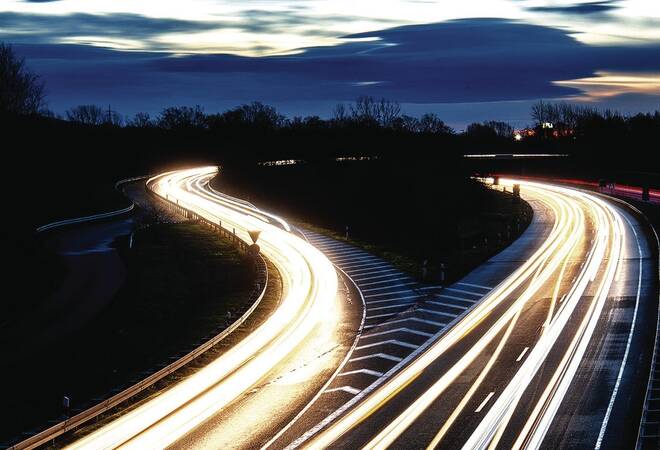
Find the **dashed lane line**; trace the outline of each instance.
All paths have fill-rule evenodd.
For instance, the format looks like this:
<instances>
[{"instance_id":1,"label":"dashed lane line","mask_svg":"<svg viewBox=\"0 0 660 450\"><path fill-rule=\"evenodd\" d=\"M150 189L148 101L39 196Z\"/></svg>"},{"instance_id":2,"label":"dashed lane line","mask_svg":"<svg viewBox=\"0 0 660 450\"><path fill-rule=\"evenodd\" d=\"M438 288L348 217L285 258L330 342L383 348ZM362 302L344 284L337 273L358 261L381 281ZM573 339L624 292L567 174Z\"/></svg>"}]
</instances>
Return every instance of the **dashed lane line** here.
<instances>
[{"instance_id":1,"label":"dashed lane line","mask_svg":"<svg viewBox=\"0 0 660 450\"><path fill-rule=\"evenodd\" d=\"M487 396L475 411L475 413L479 413L485 407L489 400L493 397L494 393L495 392L490 392Z\"/></svg>"}]
</instances>

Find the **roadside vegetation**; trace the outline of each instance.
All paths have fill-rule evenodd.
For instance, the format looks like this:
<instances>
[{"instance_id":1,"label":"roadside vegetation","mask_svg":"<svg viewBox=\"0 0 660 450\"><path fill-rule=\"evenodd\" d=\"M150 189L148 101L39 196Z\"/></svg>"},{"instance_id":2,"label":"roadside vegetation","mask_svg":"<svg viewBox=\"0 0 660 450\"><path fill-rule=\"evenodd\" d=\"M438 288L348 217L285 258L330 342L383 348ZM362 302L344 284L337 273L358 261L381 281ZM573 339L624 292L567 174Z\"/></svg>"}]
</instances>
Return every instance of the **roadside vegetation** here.
<instances>
[{"instance_id":1,"label":"roadside vegetation","mask_svg":"<svg viewBox=\"0 0 660 450\"><path fill-rule=\"evenodd\" d=\"M178 224L156 224L135 233L132 249L122 242L120 252L126 267L126 281L110 305L81 329L66 338L44 344L36 353L3 359L3 380L9 385L30 387L25 389L9 389L4 393L5 408L11 412L3 421L0 442L18 434L27 428L61 416L63 395L70 396L72 408L84 407L93 397L106 395L112 390L144 377L141 373L171 362L171 358L181 356L235 320L253 289L252 265L229 242L221 240L217 234L195 223L187 222Z\"/></svg>"},{"instance_id":2,"label":"roadside vegetation","mask_svg":"<svg viewBox=\"0 0 660 450\"><path fill-rule=\"evenodd\" d=\"M447 280L456 279L505 247L526 228L532 217L531 208L524 202L514 202L513 196L486 187L456 170L454 165L444 168L429 167L414 161L370 160L276 166L260 166L252 169L224 170L213 182L216 188L251 201L261 207L272 210L298 222L304 227L345 240L347 226L349 242L391 261L402 270L420 278L426 260L428 282L438 282L443 266Z\"/></svg>"}]
</instances>

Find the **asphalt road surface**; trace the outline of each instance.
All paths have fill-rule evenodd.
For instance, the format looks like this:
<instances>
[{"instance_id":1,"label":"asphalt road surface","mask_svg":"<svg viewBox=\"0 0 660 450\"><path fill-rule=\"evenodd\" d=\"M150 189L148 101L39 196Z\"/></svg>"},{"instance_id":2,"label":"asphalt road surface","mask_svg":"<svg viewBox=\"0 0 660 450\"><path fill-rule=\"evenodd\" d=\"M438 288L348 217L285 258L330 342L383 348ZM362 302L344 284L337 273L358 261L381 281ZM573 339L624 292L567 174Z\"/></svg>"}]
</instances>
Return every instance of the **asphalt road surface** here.
<instances>
[{"instance_id":1,"label":"asphalt road surface","mask_svg":"<svg viewBox=\"0 0 660 450\"><path fill-rule=\"evenodd\" d=\"M262 251L283 274L284 298L271 319L207 369L79 442L73 447L276 448L630 448L634 447L647 382L657 314L657 267L647 230L628 208L577 190L521 180L522 194L535 210L533 223L514 244L452 286L421 285L384 261L350 245L303 230L304 240L282 219L209 189L208 182L216 173L213 167L164 174L151 180L154 191L247 239L247 231L260 230Z\"/></svg>"},{"instance_id":2,"label":"asphalt road surface","mask_svg":"<svg viewBox=\"0 0 660 450\"><path fill-rule=\"evenodd\" d=\"M656 271L650 255L648 237L632 214L590 195L573 190L523 182L523 194L532 200L538 222L539 212L550 219L545 228L550 234L539 238L539 246L531 256L519 260L517 270L495 288L461 320L423 349L417 358L368 392L355 393L359 401L307 432L292 445L344 448L428 448L509 448L513 447L634 448L647 374L642 355L650 346L644 341L648 327L641 312L657 309ZM548 209L540 211L540 203Z\"/></svg>"}]
</instances>

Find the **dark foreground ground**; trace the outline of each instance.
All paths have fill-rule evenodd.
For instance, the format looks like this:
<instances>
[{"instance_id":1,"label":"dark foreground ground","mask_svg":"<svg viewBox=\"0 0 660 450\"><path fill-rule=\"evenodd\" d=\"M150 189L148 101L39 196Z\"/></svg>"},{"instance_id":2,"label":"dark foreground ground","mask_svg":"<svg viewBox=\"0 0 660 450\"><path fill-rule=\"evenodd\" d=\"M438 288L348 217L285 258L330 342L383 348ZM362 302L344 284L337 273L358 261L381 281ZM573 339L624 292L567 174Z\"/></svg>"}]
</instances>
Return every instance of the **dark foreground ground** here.
<instances>
[{"instance_id":1,"label":"dark foreground ground","mask_svg":"<svg viewBox=\"0 0 660 450\"><path fill-rule=\"evenodd\" d=\"M186 352L231 319L227 313L240 310L253 287L251 266L232 245L219 239L217 235L199 225L190 222L174 224L154 224L135 233L131 245L127 239L113 243L113 249L72 255L67 258L97 258L104 253L117 252L122 266L118 271L119 291L90 319L81 320L80 328L71 327L46 339L40 339L27 350L19 351L18 343L22 340L12 323L22 322L21 331L26 339L41 332L38 302L31 306L31 312L16 306L0 332L4 354L1 368L6 386L17 386L21 388L4 390L3 397L7 411L13 412L4 416L0 437L1 443L32 426L42 425L47 419L57 419L63 412L61 405L63 394L71 398L72 408L83 407L91 399L126 384L141 373ZM53 311L47 308L43 310L50 324ZM84 286L78 286L80 293L84 294ZM87 259L84 264L93 265L93 261ZM60 252L67 245L60 242Z\"/></svg>"},{"instance_id":2,"label":"dark foreground ground","mask_svg":"<svg viewBox=\"0 0 660 450\"><path fill-rule=\"evenodd\" d=\"M531 207L523 202L516 202L511 195L489 189L452 167L434 164L373 160L327 163L312 163L274 167L254 166L224 170L212 181L215 188L252 201L259 207L282 214L286 218L300 222L309 228L319 227L336 238L345 239L347 232L351 242L394 262L397 267L418 277L422 277L424 261L428 267L426 281L439 282L444 268L446 280L455 280L505 247L526 228L532 217Z\"/></svg>"}]
</instances>

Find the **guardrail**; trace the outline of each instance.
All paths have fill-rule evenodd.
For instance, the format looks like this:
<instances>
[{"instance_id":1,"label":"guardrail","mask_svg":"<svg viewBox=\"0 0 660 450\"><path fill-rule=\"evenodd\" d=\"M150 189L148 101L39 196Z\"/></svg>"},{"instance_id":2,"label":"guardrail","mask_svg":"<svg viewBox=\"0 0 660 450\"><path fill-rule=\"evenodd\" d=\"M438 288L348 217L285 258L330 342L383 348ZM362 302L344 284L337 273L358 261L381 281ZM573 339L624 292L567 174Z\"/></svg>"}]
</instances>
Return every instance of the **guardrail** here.
<instances>
[{"instance_id":1,"label":"guardrail","mask_svg":"<svg viewBox=\"0 0 660 450\"><path fill-rule=\"evenodd\" d=\"M653 393L658 390L660 386L654 387L654 382L659 381L654 377L654 373L660 371L659 363L660 341L660 298L658 306L656 309L656 326L653 351L645 395L643 408L637 435L636 445L636 449L641 450L648 448L657 448L657 444L660 440L660 418L657 417L653 420L649 420L649 413L657 415L658 409L650 409L650 402L654 401L658 402L658 398L653 398ZM645 222L647 227L651 230L655 238L658 254L658 278L660 281L660 238L654 225L642 210L622 199L614 197L610 194L596 192L597 194L621 204L625 207L632 211ZM655 434L648 434L649 428L654 428Z\"/></svg>"},{"instance_id":2,"label":"guardrail","mask_svg":"<svg viewBox=\"0 0 660 450\"><path fill-rule=\"evenodd\" d=\"M134 210L135 206L135 203L131 201L131 203L128 207L104 213L75 218L61 220L40 226L35 231L39 233L63 226L84 223L90 221L112 218L126 214ZM121 180L115 183L115 189L119 190L120 186L129 182L137 181L149 177L147 176L141 176L139 177L134 177Z\"/></svg>"},{"instance_id":3,"label":"guardrail","mask_svg":"<svg viewBox=\"0 0 660 450\"><path fill-rule=\"evenodd\" d=\"M658 316L656 320L656 334L654 344L654 348L645 397L641 420L640 423L636 445L636 449L652 448L657 445L660 440L660 421L657 408L651 409L651 402L658 402L657 397L653 399L653 392L660 389L660 385L658 385L658 379L655 374L660 372L658 351L660 351L660 307L658 310ZM654 226L650 224L655 236L659 254L660 252L660 238L657 231ZM651 421L648 414L655 414L655 418ZM654 428L654 434L649 434L649 428ZM659 256L659 280L660 278L660 255Z\"/></svg>"},{"instance_id":4,"label":"guardrail","mask_svg":"<svg viewBox=\"0 0 660 450\"><path fill-rule=\"evenodd\" d=\"M223 340L244 323L259 305L264 296L268 282L268 273L266 263L260 255L257 261L258 267L254 290L251 293L249 298L251 305L241 316L226 329L182 357L137 383L99 403L30 437L10 447L11 450L29 450L45 444L67 432L74 430L92 419L97 417L131 398L192 361ZM147 191L165 204L172 211L205 224L215 231L228 238L243 251L247 250L248 244L218 224L213 223L207 220L169 200L162 197L151 190L147 184ZM122 182L135 181L137 180L122 180Z\"/></svg>"}]
</instances>

